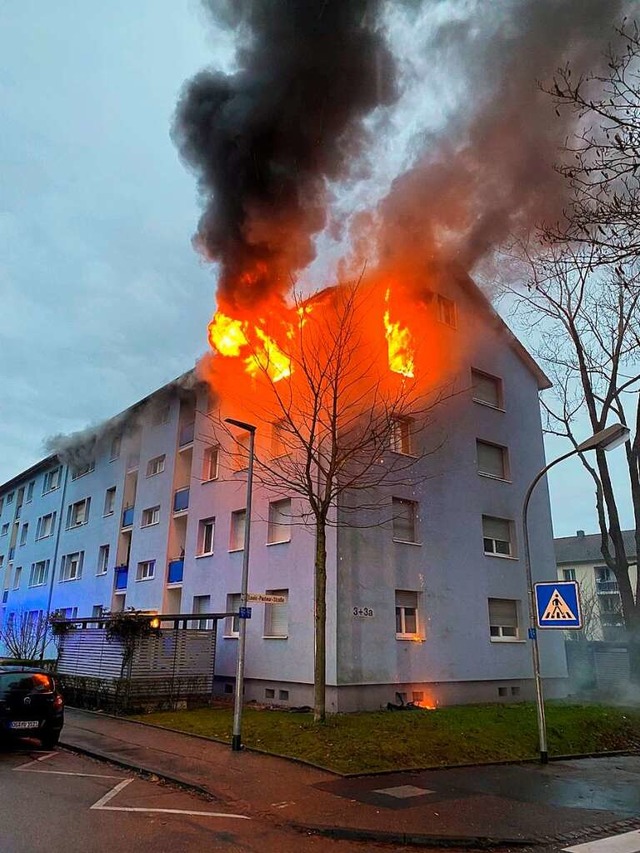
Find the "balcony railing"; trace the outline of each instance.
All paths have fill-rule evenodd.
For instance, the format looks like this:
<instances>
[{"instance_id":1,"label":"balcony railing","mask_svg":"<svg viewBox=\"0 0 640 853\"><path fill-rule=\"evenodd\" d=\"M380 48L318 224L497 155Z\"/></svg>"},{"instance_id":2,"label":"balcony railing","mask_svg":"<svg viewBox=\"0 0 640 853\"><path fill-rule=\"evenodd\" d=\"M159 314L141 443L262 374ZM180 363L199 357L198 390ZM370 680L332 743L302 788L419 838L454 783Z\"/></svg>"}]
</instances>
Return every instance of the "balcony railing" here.
<instances>
[{"instance_id":1,"label":"balcony railing","mask_svg":"<svg viewBox=\"0 0 640 853\"><path fill-rule=\"evenodd\" d=\"M189 506L189 487L175 490L173 508L174 513L187 510Z\"/></svg>"},{"instance_id":2,"label":"balcony railing","mask_svg":"<svg viewBox=\"0 0 640 853\"><path fill-rule=\"evenodd\" d=\"M185 424L180 428L179 437L179 446L182 447L193 442L194 438L195 428L195 422L190 422L192 423Z\"/></svg>"},{"instance_id":3,"label":"balcony railing","mask_svg":"<svg viewBox=\"0 0 640 853\"><path fill-rule=\"evenodd\" d=\"M122 517L122 527L129 527L133 525L134 517L134 506L129 506L124 509Z\"/></svg>"},{"instance_id":4,"label":"balcony railing","mask_svg":"<svg viewBox=\"0 0 640 853\"><path fill-rule=\"evenodd\" d=\"M619 587L618 582L614 580L615 581L596 581L596 588L597 592L605 594L610 593L619 593Z\"/></svg>"},{"instance_id":5,"label":"balcony railing","mask_svg":"<svg viewBox=\"0 0 640 853\"><path fill-rule=\"evenodd\" d=\"M115 567L115 579L114 586L116 590L123 590L127 588L128 574L128 566L126 565Z\"/></svg>"},{"instance_id":6,"label":"balcony railing","mask_svg":"<svg viewBox=\"0 0 640 853\"><path fill-rule=\"evenodd\" d=\"M170 561L168 565L168 571L167 584L174 584L181 583L183 579L184 562L184 558L178 558Z\"/></svg>"}]
</instances>

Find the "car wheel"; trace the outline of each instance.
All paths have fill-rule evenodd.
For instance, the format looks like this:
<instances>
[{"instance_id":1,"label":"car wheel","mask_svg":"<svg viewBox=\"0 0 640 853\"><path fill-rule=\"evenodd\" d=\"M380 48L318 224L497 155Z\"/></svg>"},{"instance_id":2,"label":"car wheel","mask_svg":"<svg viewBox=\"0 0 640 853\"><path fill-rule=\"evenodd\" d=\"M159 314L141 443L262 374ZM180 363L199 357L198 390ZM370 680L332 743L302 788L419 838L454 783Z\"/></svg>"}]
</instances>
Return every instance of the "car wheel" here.
<instances>
[{"instance_id":1,"label":"car wheel","mask_svg":"<svg viewBox=\"0 0 640 853\"><path fill-rule=\"evenodd\" d=\"M44 749L51 749L55 748L58 744L60 736L60 732L54 732L42 735L41 739L41 743Z\"/></svg>"}]
</instances>

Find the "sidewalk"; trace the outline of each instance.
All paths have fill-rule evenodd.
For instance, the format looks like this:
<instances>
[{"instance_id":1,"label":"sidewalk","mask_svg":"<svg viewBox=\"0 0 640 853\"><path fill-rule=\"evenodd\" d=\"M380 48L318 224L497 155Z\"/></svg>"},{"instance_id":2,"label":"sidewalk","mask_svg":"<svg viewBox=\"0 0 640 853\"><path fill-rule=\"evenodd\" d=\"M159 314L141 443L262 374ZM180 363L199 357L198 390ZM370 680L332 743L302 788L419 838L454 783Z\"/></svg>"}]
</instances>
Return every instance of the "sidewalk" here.
<instances>
[{"instance_id":1,"label":"sidewalk","mask_svg":"<svg viewBox=\"0 0 640 853\"><path fill-rule=\"evenodd\" d=\"M199 789L230 810L269 819L273 822L340 838L451 846L524 846L556 839L569 840L592 833L640 828L640 755L555 761L544 767L536 764L506 765L410 772L360 777L342 777L298 763L250 751L232 752L228 745L94 713L67 708L61 745Z\"/></svg>"}]
</instances>

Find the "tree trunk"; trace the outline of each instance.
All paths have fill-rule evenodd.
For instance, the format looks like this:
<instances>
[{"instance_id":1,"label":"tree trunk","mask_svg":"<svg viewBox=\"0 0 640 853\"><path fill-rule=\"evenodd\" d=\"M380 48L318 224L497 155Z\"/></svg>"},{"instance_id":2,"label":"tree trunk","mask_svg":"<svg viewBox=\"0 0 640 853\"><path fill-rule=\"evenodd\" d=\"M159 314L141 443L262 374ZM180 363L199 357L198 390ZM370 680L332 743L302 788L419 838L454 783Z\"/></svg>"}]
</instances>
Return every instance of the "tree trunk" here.
<instances>
[{"instance_id":1,"label":"tree trunk","mask_svg":"<svg viewBox=\"0 0 640 853\"><path fill-rule=\"evenodd\" d=\"M326 534L325 523L320 519L316 519L316 526L315 571L314 578L314 622L315 632L314 665L314 722L324 722L326 715L326 701L325 697L326 685Z\"/></svg>"}]
</instances>

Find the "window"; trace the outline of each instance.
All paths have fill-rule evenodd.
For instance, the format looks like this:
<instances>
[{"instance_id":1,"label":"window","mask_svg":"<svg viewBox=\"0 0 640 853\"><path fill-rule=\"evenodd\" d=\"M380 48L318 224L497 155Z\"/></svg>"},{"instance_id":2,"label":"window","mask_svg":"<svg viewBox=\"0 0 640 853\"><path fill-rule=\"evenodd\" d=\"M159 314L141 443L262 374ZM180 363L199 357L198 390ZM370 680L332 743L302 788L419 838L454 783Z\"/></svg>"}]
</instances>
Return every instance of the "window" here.
<instances>
[{"instance_id":1,"label":"window","mask_svg":"<svg viewBox=\"0 0 640 853\"><path fill-rule=\"evenodd\" d=\"M507 448L479 440L476 441L477 457L477 470L479 474L505 480L508 479L509 473Z\"/></svg>"},{"instance_id":2,"label":"window","mask_svg":"<svg viewBox=\"0 0 640 853\"><path fill-rule=\"evenodd\" d=\"M44 480L43 495L60 487L61 473L62 468L58 467L48 472L45 476Z\"/></svg>"},{"instance_id":3,"label":"window","mask_svg":"<svg viewBox=\"0 0 640 853\"><path fill-rule=\"evenodd\" d=\"M69 506L67 512L67 521L66 525L67 529L79 526L87 523L89 518L90 498L86 498L74 503Z\"/></svg>"},{"instance_id":4,"label":"window","mask_svg":"<svg viewBox=\"0 0 640 853\"><path fill-rule=\"evenodd\" d=\"M201 556L212 554L214 549L214 542L215 518L202 519L199 524L198 543L198 555Z\"/></svg>"},{"instance_id":5,"label":"window","mask_svg":"<svg viewBox=\"0 0 640 853\"><path fill-rule=\"evenodd\" d=\"M137 571L136 580L139 581L149 580L153 578L155 574L155 560L138 562L137 567Z\"/></svg>"},{"instance_id":6,"label":"window","mask_svg":"<svg viewBox=\"0 0 640 853\"><path fill-rule=\"evenodd\" d=\"M95 470L95 460L89 460L91 461L75 466L72 470L72 480L75 480L92 472Z\"/></svg>"},{"instance_id":7,"label":"window","mask_svg":"<svg viewBox=\"0 0 640 853\"><path fill-rule=\"evenodd\" d=\"M96 575L102 575L106 574L108 570L109 555L110 547L108 543L99 547L98 559L97 566Z\"/></svg>"},{"instance_id":8,"label":"window","mask_svg":"<svg viewBox=\"0 0 640 853\"><path fill-rule=\"evenodd\" d=\"M269 503L268 530L267 537L268 544L273 544L287 542L291 540L291 500L289 498Z\"/></svg>"},{"instance_id":9,"label":"window","mask_svg":"<svg viewBox=\"0 0 640 853\"><path fill-rule=\"evenodd\" d=\"M9 505L13 502L15 494L12 490L7 496L6 501L7 505Z\"/></svg>"},{"instance_id":10,"label":"window","mask_svg":"<svg viewBox=\"0 0 640 853\"><path fill-rule=\"evenodd\" d=\"M4 536L8 534L9 524L10 523L4 523L0 529L0 536Z\"/></svg>"},{"instance_id":11,"label":"window","mask_svg":"<svg viewBox=\"0 0 640 853\"><path fill-rule=\"evenodd\" d=\"M144 509L142 513L141 527L145 527L157 524L159 523L160 515L160 506L156 506L150 508Z\"/></svg>"},{"instance_id":12,"label":"window","mask_svg":"<svg viewBox=\"0 0 640 853\"><path fill-rule=\"evenodd\" d=\"M146 476L149 477L154 476L164 471L165 465L165 455L163 455L153 458L148 462Z\"/></svg>"},{"instance_id":13,"label":"window","mask_svg":"<svg viewBox=\"0 0 640 853\"><path fill-rule=\"evenodd\" d=\"M576 581L576 572L573 568L571 569L563 569L562 571L563 581Z\"/></svg>"},{"instance_id":14,"label":"window","mask_svg":"<svg viewBox=\"0 0 640 853\"><path fill-rule=\"evenodd\" d=\"M82 568L84 556L84 552L75 552L70 554L63 556L61 565L60 576L60 582L79 580L82 575Z\"/></svg>"},{"instance_id":15,"label":"window","mask_svg":"<svg viewBox=\"0 0 640 853\"><path fill-rule=\"evenodd\" d=\"M437 301L438 317L439 321L455 328L457 324L456 305L454 301L438 293Z\"/></svg>"},{"instance_id":16,"label":"window","mask_svg":"<svg viewBox=\"0 0 640 853\"><path fill-rule=\"evenodd\" d=\"M1 569L4 563L4 555L2 554L0 554L0 569Z\"/></svg>"},{"instance_id":17,"label":"window","mask_svg":"<svg viewBox=\"0 0 640 853\"><path fill-rule=\"evenodd\" d=\"M219 470L219 445L213 445L206 448L204 452L202 478L204 482L217 479Z\"/></svg>"},{"instance_id":18,"label":"window","mask_svg":"<svg viewBox=\"0 0 640 853\"><path fill-rule=\"evenodd\" d=\"M4 497L2 496L0 496L0 514L2 513L4 504Z\"/></svg>"},{"instance_id":19,"label":"window","mask_svg":"<svg viewBox=\"0 0 640 853\"><path fill-rule=\"evenodd\" d=\"M121 443L122 441L121 436L114 436L111 443L110 450L110 461L113 461L119 458L121 450Z\"/></svg>"},{"instance_id":20,"label":"window","mask_svg":"<svg viewBox=\"0 0 640 853\"><path fill-rule=\"evenodd\" d=\"M393 497L392 502L393 517L392 521L393 525L393 539L400 542L417 543L416 533L417 503L413 501Z\"/></svg>"},{"instance_id":21,"label":"window","mask_svg":"<svg viewBox=\"0 0 640 853\"><path fill-rule=\"evenodd\" d=\"M284 597L285 601L280 604L265 604L264 617L264 637L275 638L287 638L288 634L288 589L283 590L266 590L266 594L271 595L276 595Z\"/></svg>"},{"instance_id":22,"label":"window","mask_svg":"<svg viewBox=\"0 0 640 853\"><path fill-rule=\"evenodd\" d=\"M24 546L27 541L29 525L28 523L24 523L21 529L20 540L20 546Z\"/></svg>"},{"instance_id":23,"label":"window","mask_svg":"<svg viewBox=\"0 0 640 853\"><path fill-rule=\"evenodd\" d=\"M153 425L160 425L165 424L169 421L170 411L170 404L163 404L156 409L153 416Z\"/></svg>"},{"instance_id":24,"label":"window","mask_svg":"<svg viewBox=\"0 0 640 853\"><path fill-rule=\"evenodd\" d=\"M248 467L249 453L249 448L251 436L250 432L243 432L235 440L234 458L233 462L235 471L240 471L244 470Z\"/></svg>"},{"instance_id":25,"label":"window","mask_svg":"<svg viewBox=\"0 0 640 853\"><path fill-rule=\"evenodd\" d=\"M407 455L412 455L412 420L404 417L392 418L391 431L391 449L395 452Z\"/></svg>"},{"instance_id":26,"label":"window","mask_svg":"<svg viewBox=\"0 0 640 853\"><path fill-rule=\"evenodd\" d=\"M26 502L31 502L33 498L33 494L35 485L35 481L31 481L28 485L26 498Z\"/></svg>"},{"instance_id":27,"label":"window","mask_svg":"<svg viewBox=\"0 0 640 853\"><path fill-rule=\"evenodd\" d=\"M96 605L93 605L91 614L92 618L99 618L103 616L104 610L104 605L100 604ZM104 623L99 623L91 626L95 628L100 628L104 627Z\"/></svg>"},{"instance_id":28,"label":"window","mask_svg":"<svg viewBox=\"0 0 640 853\"><path fill-rule=\"evenodd\" d=\"M514 600L489 598L488 600L490 635L491 641L513 641L519 639L518 602Z\"/></svg>"},{"instance_id":29,"label":"window","mask_svg":"<svg viewBox=\"0 0 640 853\"><path fill-rule=\"evenodd\" d=\"M36 536L37 540L49 537L53 534L54 530L56 513L50 513L39 518L37 523Z\"/></svg>"},{"instance_id":30,"label":"window","mask_svg":"<svg viewBox=\"0 0 640 853\"><path fill-rule=\"evenodd\" d=\"M471 374L473 390L473 401L501 409L503 408L503 404L502 381L498 378L482 372L472 369Z\"/></svg>"},{"instance_id":31,"label":"window","mask_svg":"<svg viewBox=\"0 0 640 853\"><path fill-rule=\"evenodd\" d=\"M510 520L491 517L483 515L482 520L484 550L485 554L501 556L514 556L513 539L513 526Z\"/></svg>"},{"instance_id":32,"label":"window","mask_svg":"<svg viewBox=\"0 0 640 853\"><path fill-rule=\"evenodd\" d=\"M208 595L199 595L193 597L193 602L192 613L197 614L207 613L211 612L211 597ZM192 624L199 629L208 629L211 627L210 620L202 619Z\"/></svg>"},{"instance_id":33,"label":"window","mask_svg":"<svg viewBox=\"0 0 640 853\"><path fill-rule=\"evenodd\" d=\"M275 459L284 456L287 452L287 426L286 421L281 421L271 424L271 457Z\"/></svg>"},{"instance_id":34,"label":"window","mask_svg":"<svg viewBox=\"0 0 640 853\"><path fill-rule=\"evenodd\" d=\"M225 620L225 637L238 637L239 633L239 618L236 616L228 616ZM241 601L241 593L235 593L233 594L228 594L226 602L226 611L229 613L237 613L239 609Z\"/></svg>"},{"instance_id":35,"label":"window","mask_svg":"<svg viewBox=\"0 0 640 853\"><path fill-rule=\"evenodd\" d=\"M57 610L57 615L61 618L69 620L77 618L78 611L78 607L73 607L61 608Z\"/></svg>"},{"instance_id":36,"label":"window","mask_svg":"<svg viewBox=\"0 0 640 853\"><path fill-rule=\"evenodd\" d=\"M235 511L231 513L231 524L230 543L229 550L233 551L238 550L243 550L244 546L244 538L246 518L246 509Z\"/></svg>"},{"instance_id":37,"label":"window","mask_svg":"<svg viewBox=\"0 0 640 853\"><path fill-rule=\"evenodd\" d=\"M47 579L49 564L49 560L44 560L33 563L31 566L29 582L30 587L40 586L45 584Z\"/></svg>"},{"instance_id":38,"label":"window","mask_svg":"<svg viewBox=\"0 0 640 853\"><path fill-rule=\"evenodd\" d=\"M104 506L103 516L109 516L114 514L115 508L116 488L115 486L107 489L105 493L105 497Z\"/></svg>"},{"instance_id":39,"label":"window","mask_svg":"<svg viewBox=\"0 0 640 853\"><path fill-rule=\"evenodd\" d=\"M418 592L403 590L395 590L396 638L403 639L414 639L418 637Z\"/></svg>"},{"instance_id":40,"label":"window","mask_svg":"<svg viewBox=\"0 0 640 853\"><path fill-rule=\"evenodd\" d=\"M21 576L22 572L22 567L16 567L14 571L13 585L13 589L15 590L19 589Z\"/></svg>"}]
</instances>

